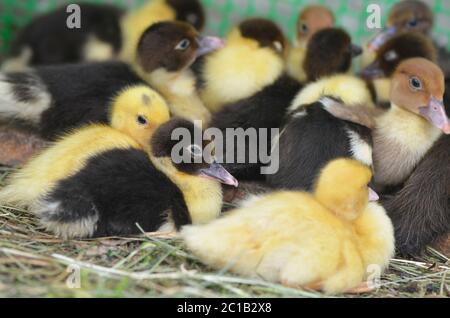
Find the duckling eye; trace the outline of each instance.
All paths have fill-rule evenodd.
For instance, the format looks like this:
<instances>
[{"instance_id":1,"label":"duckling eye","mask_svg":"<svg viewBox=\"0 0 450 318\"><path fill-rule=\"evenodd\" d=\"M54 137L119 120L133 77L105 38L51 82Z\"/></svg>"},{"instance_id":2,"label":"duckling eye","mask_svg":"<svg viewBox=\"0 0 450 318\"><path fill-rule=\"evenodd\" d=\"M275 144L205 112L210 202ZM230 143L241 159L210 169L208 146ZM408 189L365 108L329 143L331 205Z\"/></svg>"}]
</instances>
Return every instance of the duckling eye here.
<instances>
[{"instance_id":1,"label":"duckling eye","mask_svg":"<svg viewBox=\"0 0 450 318\"><path fill-rule=\"evenodd\" d=\"M415 90L421 90L423 85L422 84L421 80L416 77L412 77L411 79L410 77L410 84L411 88L413 88Z\"/></svg>"},{"instance_id":2,"label":"duckling eye","mask_svg":"<svg viewBox=\"0 0 450 318\"><path fill-rule=\"evenodd\" d=\"M137 118L137 122L141 125L146 125L148 122L147 118L145 116L139 115Z\"/></svg>"},{"instance_id":3,"label":"duckling eye","mask_svg":"<svg viewBox=\"0 0 450 318\"><path fill-rule=\"evenodd\" d=\"M191 43L189 39L184 39L178 43L175 49L177 50L184 51L190 47Z\"/></svg>"},{"instance_id":4,"label":"duckling eye","mask_svg":"<svg viewBox=\"0 0 450 318\"><path fill-rule=\"evenodd\" d=\"M418 23L416 19L417 18L411 18L413 19L409 20L407 25L410 27L416 27Z\"/></svg>"},{"instance_id":5,"label":"duckling eye","mask_svg":"<svg viewBox=\"0 0 450 318\"><path fill-rule=\"evenodd\" d=\"M300 30L300 32L307 33L309 30L308 25L307 27L306 23L302 23L299 28Z\"/></svg>"},{"instance_id":6,"label":"duckling eye","mask_svg":"<svg viewBox=\"0 0 450 318\"><path fill-rule=\"evenodd\" d=\"M203 154L202 150L200 146L194 144L187 147L187 149L191 154L192 156L197 157L202 156Z\"/></svg>"}]
</instances>

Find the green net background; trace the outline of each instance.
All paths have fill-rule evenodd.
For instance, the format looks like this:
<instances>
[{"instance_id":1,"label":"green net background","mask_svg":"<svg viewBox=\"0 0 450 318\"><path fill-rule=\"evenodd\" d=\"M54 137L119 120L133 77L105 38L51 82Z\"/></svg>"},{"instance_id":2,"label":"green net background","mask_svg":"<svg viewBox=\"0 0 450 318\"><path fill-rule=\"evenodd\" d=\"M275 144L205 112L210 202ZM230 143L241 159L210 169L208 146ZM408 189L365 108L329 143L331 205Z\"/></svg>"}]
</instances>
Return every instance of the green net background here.
<instances>
[{"instance_id":1,"label":"green net background","mask_svg":"<svg viewBox=\"0 0 450 318\"><path fill-rule=\"evenodd\" d=\"M251 16L262 16L270 18L279 23L290 37L294 35L297 16L301 8L309 4L317 3L326 5L336 13L338 25L345 27L351 33L357 43L363 43L377 31L367 29L365 23L367 16L366 9L369 4L375 3L381 5L383 18L387 16L388 9L398 1L386 0L252 0L202 0L208 11L208 19L207 32L211 34L224 35L229 28L244 17ZM27 23L34 15L51 10L66 3L76 3L82 1L30 0L0 0L0 54L6 54L10 42L18 28ZM435 13L436 17L434 36L439 43L450 48L450 0L426 0ZM141 4L147 0L89 0L83 2L115 4L122 7L133 7Z\"/></svg>"}]
</instances>

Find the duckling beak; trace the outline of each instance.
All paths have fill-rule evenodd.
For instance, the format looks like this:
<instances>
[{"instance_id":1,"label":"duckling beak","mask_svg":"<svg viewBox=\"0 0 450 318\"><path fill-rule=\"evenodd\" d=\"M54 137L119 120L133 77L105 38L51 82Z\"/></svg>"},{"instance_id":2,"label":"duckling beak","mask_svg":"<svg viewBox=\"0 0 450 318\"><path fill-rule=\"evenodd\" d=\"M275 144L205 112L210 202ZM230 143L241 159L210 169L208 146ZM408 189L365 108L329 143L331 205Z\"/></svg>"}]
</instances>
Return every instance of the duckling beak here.
<instances>
[{"instance_id":1,"label":"duckling beak","mask_svg":"<svg viewBox=\"0 0 450 318\"><path fill-rule=\"evenodd\" d=\"M217 163L212 163L209 167L205 169L201 169L199 175L204 177L213 179L218 181L224 184L229 185L236 187L238 187L238 181L221 165Z\"/></svg>"},{"instance_id":2,"label":"duckling beak","mask_svg":"<svg viewBox=\"0 0 450 318\"><path fill-rule=\"evenodd\" d=\"M447 115L445 111L445 107L442 101L439 100L434 97L432 97L427 107L421 107L419 110L421 115L427 119L431 123L438 128L442 130L445 134L450 135L450 120Z\"/></svg>"},{"instance_id":3,"label":"duckling beak","mask_svg":"<svg viewBox=\"0 0 450 318\"><path fill-rule=\"evenodd\" d=\"M352 58L355 58L359 56L363 53L363 51L362 47L359 46L354 44L351 44L351 54Z\"/></svg>"},{"instance_id":4,"label":"duckling beak","mask_svg":"<svg viewBox=\"0 0 450 318\"><path fill-rule=\"evenodd\" d=\"M199 57L217 50L223 47L224 46L224 42L221 38L209 36L203 36L198 38L199 47L197 53L197 57Z\"/></svg>"},{"instance_id":5,"label":"duckling beak","mask_svg":"<svg viewBox=\"0 0 450 318\"><path fill-rule=\"evenodd\" d=\"M397 33L397 31L396 27L391 27L385 29L375 36L368 44L368 48L373 51L375 52L379 50L383 45Z\"/></svg>"},{"instance_id":6,"label":"duckling beak","mask_svg":"<svg viewBox=\"0 0 450 318\"><path fill-rule=\"evenodd\" d=\"M369 187L369 202L375 202L379 200L379 196L373 189Z\"/></svg>"},{"instance_id":7,"label":"duckling beak","mask_svg":"<svg viewBox=\"0 0 450 318\"><path fill-rule=\"evenodd\" d=\"M369 79L373 79L385 77L385 74L382 69L381 69L378 61L375 61L369 65L365 68L359 72L359 76Z\"/></svg>"}]
</instances>

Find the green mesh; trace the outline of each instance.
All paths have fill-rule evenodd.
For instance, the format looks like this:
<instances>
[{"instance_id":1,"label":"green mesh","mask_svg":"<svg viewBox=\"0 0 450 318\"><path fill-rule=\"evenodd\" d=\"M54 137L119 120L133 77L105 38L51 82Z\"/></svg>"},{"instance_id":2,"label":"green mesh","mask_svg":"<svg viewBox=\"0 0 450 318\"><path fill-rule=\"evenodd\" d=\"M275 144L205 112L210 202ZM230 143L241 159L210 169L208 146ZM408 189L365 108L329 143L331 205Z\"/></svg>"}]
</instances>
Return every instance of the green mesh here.
<instances>
[{"instance_id":1,"label":"green mesh","mask_svg":"<svg viewBox=\"0 0 450 318\"><path fill-rule=\"evenodd\" d=\"M295 25L298 13L302 7L308 4L318 3L326 5L335 12L338 25L345 27L352 35L356 43L362 43L375 34L376 30L368 30L365 26L365 21L367 17L366 9L369 4L376 3L382 7L384 18L390 7L397 1L387 0L202 0L208 11L208 19L207 32L213 34L224 35L229 28L244 17L251 16L262 16L270 18L279 23L291 38L295 31ZM35 15L39 13L48 11L69 1L52 0L0 0L0 53L6 53L10 42L15 32ZM450 48L450 0L426 0L435 13L436 17L435 36L439 43ZM83 2L116 4L122 7L135 7L147 0L89 0ZM81 1L70 1L72 3Z\"/></svg>"}]
</instances>

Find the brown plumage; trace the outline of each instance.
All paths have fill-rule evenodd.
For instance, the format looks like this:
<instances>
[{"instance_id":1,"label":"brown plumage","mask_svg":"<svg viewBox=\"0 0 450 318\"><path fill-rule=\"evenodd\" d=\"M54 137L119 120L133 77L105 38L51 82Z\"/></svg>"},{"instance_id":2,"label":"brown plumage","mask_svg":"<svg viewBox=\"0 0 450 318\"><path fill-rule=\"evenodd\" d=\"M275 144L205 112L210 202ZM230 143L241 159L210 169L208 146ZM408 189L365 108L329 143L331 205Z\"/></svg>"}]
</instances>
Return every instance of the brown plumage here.
<instances>
[{"instance_id":1,"label":"brown plumage","mask_svg":"<svg viewBox=\"0 0 450 318\"><path fill-rule=\"evenodd\" d=\"M408 179L401 190L397 193L391 196L384 197L382 201L392 220L395 228L396 242L397 249L402 253L415 254L421 252L429 244L433 243L450 232L450 136L442 136L440 140L434 145Z\"/></svg>"}]
</instances>

